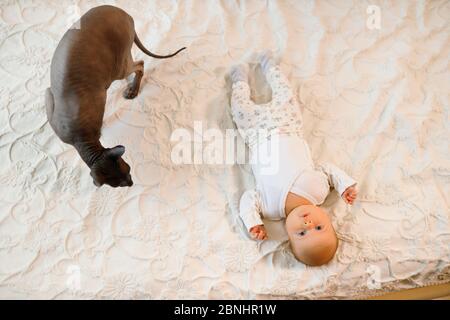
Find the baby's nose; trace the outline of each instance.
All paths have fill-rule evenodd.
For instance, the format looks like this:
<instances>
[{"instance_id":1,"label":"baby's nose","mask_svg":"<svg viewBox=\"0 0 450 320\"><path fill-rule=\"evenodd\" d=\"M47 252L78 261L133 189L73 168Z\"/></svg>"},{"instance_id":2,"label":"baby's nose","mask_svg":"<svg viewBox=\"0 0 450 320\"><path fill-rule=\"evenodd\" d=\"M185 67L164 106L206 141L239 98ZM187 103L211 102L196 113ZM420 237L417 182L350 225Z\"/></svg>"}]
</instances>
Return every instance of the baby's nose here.
<instances>
[{"instance_id":1,"label":"baby's nose","mask_svg":"<svg viewBox=\"0 0 450 320\"><path fill-rule=\"evenodd\" d=\"M313 221L311 220L304 220L304 222L303 222L305 226L306 227L311 228L309 227L313 227Z\"/></svg>"}]
</instances>

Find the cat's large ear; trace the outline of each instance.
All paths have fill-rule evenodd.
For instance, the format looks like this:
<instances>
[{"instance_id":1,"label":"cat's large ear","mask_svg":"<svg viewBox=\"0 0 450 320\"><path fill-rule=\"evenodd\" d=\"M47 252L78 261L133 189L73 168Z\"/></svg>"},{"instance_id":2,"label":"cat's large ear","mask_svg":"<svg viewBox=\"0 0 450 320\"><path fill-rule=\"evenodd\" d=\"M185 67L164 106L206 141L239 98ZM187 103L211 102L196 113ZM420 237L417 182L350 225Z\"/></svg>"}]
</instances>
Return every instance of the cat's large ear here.
<instances>
[{"instance_id":1,"label":"cat's large ear","mask_svg":"<svg viewBox=\"0 0 450 320\"><path fill-rule=\"evenodd\" d=\"M100 187L104 184L102 183L101 183L95 180L93 180L94 185L97 187Z\"/></svg>"},{"instance_id":2,"label":"cat's large ear","mask_svg":"<svg viewBox=\"0 0 450 320\"><path fill-rule=\"evenodd\" d=\"M125 151L125 147L120 145L119 145L115 147L110 149L107 151L107 155L112 158L117 159L123 155Z\"/></svg>"},{"instance_id":3,"label":"cat's large ear","mask_svg":"<svg viewBox=\"0 0 450 320\"><path fill-rule=\"evenodd\" d=\"M100 187L104 184L103 183L98 181L98 179L94 172L92 171L91 170L90 174L93 179L93 182L95 186Z\"/></svg>"}]
</instances>

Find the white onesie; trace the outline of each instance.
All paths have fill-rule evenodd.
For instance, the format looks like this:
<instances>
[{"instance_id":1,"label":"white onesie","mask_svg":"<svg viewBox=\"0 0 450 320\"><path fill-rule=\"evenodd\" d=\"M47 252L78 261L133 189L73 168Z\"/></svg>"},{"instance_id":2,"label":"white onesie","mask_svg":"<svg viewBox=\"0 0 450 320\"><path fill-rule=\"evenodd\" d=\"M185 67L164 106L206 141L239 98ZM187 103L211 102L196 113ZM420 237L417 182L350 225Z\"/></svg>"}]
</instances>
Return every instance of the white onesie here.
<instances>
[{"instance_id":1,"label":"white onesie","mask_svg":"<svg viewBox=\"0 0 450 320\"><path fill-rule=\"evenodd\" d=\"M344 172L332 164L326 163L315 167L313 162L308 144L303 138L301 113L300 108L294 98L287 80L278 67L272 67L266 72L266 76L272 89L273 102L262 105L256 105L250 99L250 91L246 82L240 81L233 84L231 104L233 118L242 136L250 148L252 168L256 181L256 188L245 192L242 196L240 202L240 216L248 230L254 226L263 224L262 217L272 220L285 219L285 205L287 194L291 192L307 199L316 205L322 204L330 191L330 187L334 187L341 195L347 188L357 183ZM269 149L269 145L276 140L277 156L264 157L264 152ZM256 139L255 130L251 129L269 129L268 135L262 141ZM258 157L263 157L265 161L257 161ZM270 167L276 170L266 170Z\"/></svg>"}]
</instances>

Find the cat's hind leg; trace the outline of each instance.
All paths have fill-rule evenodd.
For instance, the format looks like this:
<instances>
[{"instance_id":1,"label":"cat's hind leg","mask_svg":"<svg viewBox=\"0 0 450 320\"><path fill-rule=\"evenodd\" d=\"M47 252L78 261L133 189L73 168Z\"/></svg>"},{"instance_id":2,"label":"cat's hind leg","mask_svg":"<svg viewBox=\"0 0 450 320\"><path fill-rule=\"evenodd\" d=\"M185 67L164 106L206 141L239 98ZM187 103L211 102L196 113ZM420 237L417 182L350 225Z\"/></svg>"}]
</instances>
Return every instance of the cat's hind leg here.
<instances>
[{"instance_id":1,"label":"cat's hind leg","mask_svg":"<svg viewBox=\"0 0 450 320\"><path fill-rule=\"evenodd\" d=\"M137 96L139 92L140 86L144 71L144 62L145 61L141 60L135 62L131 60L130 59L131 62L128 69L127 74L127 76L135 72L135 76L133 80L128 86L126 90L124 92L124 97L127 99L133 99Z\"/></svg>"}]
</instances>

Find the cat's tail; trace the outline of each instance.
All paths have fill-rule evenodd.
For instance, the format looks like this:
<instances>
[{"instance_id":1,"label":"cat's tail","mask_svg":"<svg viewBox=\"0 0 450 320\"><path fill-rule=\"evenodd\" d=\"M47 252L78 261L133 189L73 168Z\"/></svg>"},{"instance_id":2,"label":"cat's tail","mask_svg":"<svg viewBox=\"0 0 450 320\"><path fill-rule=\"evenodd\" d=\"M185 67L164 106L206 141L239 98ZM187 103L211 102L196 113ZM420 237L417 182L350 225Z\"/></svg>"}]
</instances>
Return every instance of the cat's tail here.
<instances>
[{"instance_id":1,"label":"cat's tail","mask_svg":"<svg viewBox=\"0 0 450 320\"><path fill-rule=\"evenodd\" d=\"M163 56L151 53L149 50L147 50L141 42L136 33L136 31L134 37L134 42L138 47L138 48L146 54L154 58L160 59L164 59L172 57L176 55L180 52L186 49L186 47L184 47L180 49L174 53L169 55Z\"/></svg>"}]
</instances>

